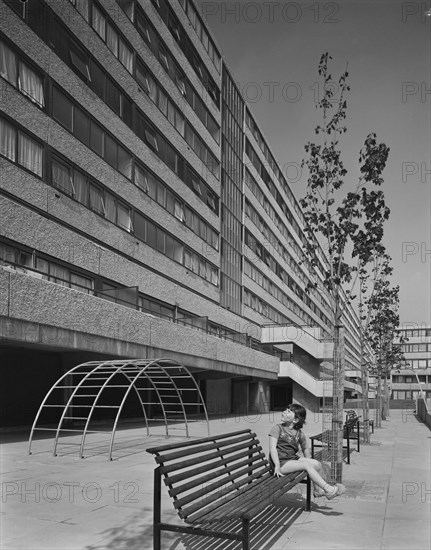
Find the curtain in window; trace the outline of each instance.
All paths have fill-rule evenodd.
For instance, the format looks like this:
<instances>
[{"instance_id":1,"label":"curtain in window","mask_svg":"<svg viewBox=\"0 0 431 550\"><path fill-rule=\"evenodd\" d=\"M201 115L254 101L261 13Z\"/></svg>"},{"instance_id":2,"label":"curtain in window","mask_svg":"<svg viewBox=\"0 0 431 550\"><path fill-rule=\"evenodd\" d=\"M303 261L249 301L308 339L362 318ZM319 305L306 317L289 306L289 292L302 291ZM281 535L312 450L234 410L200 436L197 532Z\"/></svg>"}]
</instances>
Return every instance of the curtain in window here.
<instances>
[{"instance_id":1,"label":"curtain in window","mask_svg":"<svg viewBox=\"0 0 431 550\"><path fill-rule=\"evenodd\" d=\"M58 265L52 264L50 264L50 279L52 279L57 283L63 286L65 286L69 287L69 281L70 275L68 270Z\"/></svg>"},{"instance_id":2,"label":"curtain in window","mask_svg":"<svg viewBox=\"0 0 431 550\"><path fill-rule=\"evenodd\" d=\"M87 179L80 172L74 171L73 180L74 187L75 191L75 199L86 206L87 206L88 186Z\"/></svg>"},{"instance_id":3,"label":"curtain in window","mask_svg":"<svg viewBox=\"0 0 431 550\"><path fill-rule=\"evenodd\" d=\"M88 23L89 19L89 0L76 0L76 7L77 9L86 20Z\"/></svg>"},{"instance_id":4,"label":"curtain in window","mask_svg":"<svg viewBox=\"0 0 431 550\"><path fill-rule=\"evenodd\" d=\"M20 132L18 142L18 162L23 166L39 176L42 176L42 146L41 146L33 140Z\"/></svg>"},{"instance_id":5,"label":"curtain in window","mask_svg":"<svg viewBox=\"0 0 431 550\"><path fill-rule=\"evenodd\" d=\"M133 178L132 177L132 156L125 150L120 146L118 146L118 169L123 175L129 179Z\"/></svg>"},{"instance_id":6,"label":"curtain in window","mask_svg":"<svg viewBox=\"0 0 431 550\"><path fill-rule=\"evenodd\" d=\"M120 61L131 74L133 73L133 56L132 52L124 43L120 38L119 43L119 52L118 56Z\"/></svg>"},{"instance_id":7,"label":"curtain in window","mask_svg":"<svg viewBox=\"0 0 431 550\"><path fill-rule=\"evenodd\" d=\"M117 208L117 221L118 225L130 232L132 228L132 224L131 219L130 212L129 208L125 207L118 203Z\"/></svg>"},{"instance_id":8,"label":"curtain in window","mask_svg":"<svg viewBox=\"0 0 431 550\"><path fill-rule=\"evenodd\" d=\"M107 27L107 34L106 41L107 45L112 52L113 52L116 57L118 57L118 37L116 32L108 22Z\"/></svg>"},{"instance_id":9,"label":"curtain in window","mask_svg":"<svg viewBox=\"0 0 431 550\"><path fill-rule=\"evenodd\" d=\"M0 75L7 80L16 87L17 80L17 76L16 57L13 51L9 48L0 40Z\"/></svg>"},{"instance_id":10,"label":"curtain in window","mask_svg":"<svg viewBox=\"0 0 431 550\"><path fill-rule=\"evenodd\" d=\"M102 193L100 189L92 185L90 187L90 208L96 211L101 214L105 214L105 207L104 205Z\"/></svg>"},{"instance_id":11,"label":"curtain in window","mask_svg":"<svg viewBox=\"0 0 431 550\"><path fill-rule=\"evenodd\" d=\"M92 9L92 26L99 36L105 41L106 35L106 20L104 15L100 11L97 6L93 4Z\"/></svg>"},{"instance_id":12,"label":"curtain in window","mask_svg":"<svg viewBox=\"0 0 431 550\"><path fill-rule=\"evenodd\" d=\"M114 223L116 223L116 206L115 201L113 196L108 193L105 193L105 206L106 210L105 212L106 218L113 222Z\"/></svg>"},{"instance_id":13,"label":"curtain in window","mask_svg":"<svg viewBox=\"0 0 431 550\"><path fill-rule=\"evenodd\" d=\"M147 172L139 166L136 163L135 168L135 184L141 189L146 192L148 191L147 178Z\"/></svg>"},{"instance_id":14,"label":"curtain in window","mask_svg":"<svg viewBox=\"0 0 431 550\"><path fill-rule=\"evenodd\" d=\"M53 160L52 169L52 179L54 184L63 191L73 196L74 194L74 188L69 168Z\"/></svg>"},{"instance_id":15,"label":"curtain in window","mask_svg":"<svg viewBox=\"0 0 431 550\"><path fill-rule=\"evenodd\" d=\"M32 70L24 63L20 61L19 64L19 87L20 91L36 102L36 103L42 107L44 106L44 97L42 81L41 77Z\"/></svg>"},{"instance_id":16,"label":"curtain in window","mask_svg":"<svg viewBox=\"0 0 431 550\"><path fill-rule=\"evenodd\" d=\"M1 119L0 120L0 153L12 161L16 161L16 131L12 125Z\"/></svg>"}]
</instances>

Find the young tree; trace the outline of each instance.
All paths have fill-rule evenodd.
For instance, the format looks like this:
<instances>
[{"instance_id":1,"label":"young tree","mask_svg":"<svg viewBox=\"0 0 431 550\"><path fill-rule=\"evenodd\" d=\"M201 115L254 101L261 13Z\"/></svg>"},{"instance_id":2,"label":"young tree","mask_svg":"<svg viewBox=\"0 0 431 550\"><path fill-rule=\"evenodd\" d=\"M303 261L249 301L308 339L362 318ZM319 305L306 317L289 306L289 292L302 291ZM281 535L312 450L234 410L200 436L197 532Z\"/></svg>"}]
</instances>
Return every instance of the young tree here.
<instances>
[{"instance_id":1,"label":"young tree","mask_svg":"<svg viewBox=\"0 0 431 550\"><path fill-rule=\"evenodd\" d=\"M369 328L374 312L373 307L374 301L382 282L386 280L392 273L393 269L389 264L391 259L389 255L383 252L383 250L377 250L368 266L361 264L358 266L359 292L359 301L358 305L360 321L360 358L362 378L361 377L362 400L362 414L364 423L363 434L363 441L368 444L370 439L369 420L368 377L370 366L366 359L365 348Z\"/></svg>"},{"instance_id":2,"label":"young tree","mask_svg":"<svg viewBox=\"0 0 431 550\"><path fill-rule=\"evenodd\" d=\"M383 143L378 143L374 133L368 135L359 154L360 174L352 189L340 198L347 174L341 158L340 139L347 129L344 123L347 111L346 94L350 89L347 70L338 78L338 87L334 87L328 68L331 57L326 53L321 56L318 72L322 82L322 97L316 105L322 112L323 123L315 128L315 132L320 139L319 143L309 142L304 146L309 159L303 161L309 172L305 197L301 199L305 220L305 231L308 238L304 246L306 254L315 268L323 272L323 284L332 297L334 327L332 432L331 459L331 473L334 481L342 481L342 463L344 376L344 336L342 314L347 300L353 297L349 292L345 301L343 291L357 269L356 262L367 265L382 239L384 222L388 219L389 210L385 204L384 195L379 188L383 182L382 175L390 149ZM325 248L327 261L321 263L318 259L321 247ZM339 97L334 97L337 89Z\"/></svg>"},{"instance_id":3,"label":"young tree","mask_svg":"<svg viewBox=\"0 0 431 550\"><path fill-rule=\"evenodd\" d=\"M387 406L382 407L382 379L383 381L383 394L386 395L387 383L387 379L392 369L400 366L405 360L401 345L405 340L397 330L400 322L398 313L399 303L399 285L391 288L388 280L379 280L376 286L376 291L370 301L371 313L371 317L367 333L368 338L374 351L377 360L375 365L371 370L372 374L377 377L377 395L376 418L376 426L380 428L382 418L386 420Z\"/></svg>"}]
</instances>

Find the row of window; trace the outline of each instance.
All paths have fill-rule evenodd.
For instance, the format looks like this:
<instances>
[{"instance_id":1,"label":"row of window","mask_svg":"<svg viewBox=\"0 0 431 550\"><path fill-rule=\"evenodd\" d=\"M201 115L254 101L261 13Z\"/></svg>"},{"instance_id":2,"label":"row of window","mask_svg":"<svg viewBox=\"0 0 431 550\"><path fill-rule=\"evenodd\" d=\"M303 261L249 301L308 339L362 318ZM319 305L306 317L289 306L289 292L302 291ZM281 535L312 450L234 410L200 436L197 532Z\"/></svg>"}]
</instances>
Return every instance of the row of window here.
<instances>
[{"instance_id":1,"label":"row of window","mask_svg":"<svg viewBox=\"0 0 431 550\"><path fill-rule=\"evenodd\" d=\"M270 249L274 249L280 254L291 269L302 282L305 286L307 284L308 280L304 273L300 269L298 264L287 250L277 238L264 220L246 197L245 202L245 214L259 230L263 235L265 239L265 246Z\"/></svg>"},{"instance_id":2,"label":"row of window","mask_svg":"<svg viewBox=\"0 0 431 550\"><path fill-rule=\"evenodd\" d=\"M400 329L399 331L400 335L404 336L405 337L431 337L431 328L418 328L414 329Z\"/></svg>"},{"instance_id":3,"label":"row of window","mask_svg":"<svg viewBox=\"0 0 431 550\"><path fill-rule=\"evenodd\" d=\"M135 75L138 82L162 112L180 133L200 159L215 176L219 178L219 164L216 158L210 151L173 102L169 99L167 95L140 60L136 55L136 66ZM124 41L116 32L110 19L102 10L98 4L93 1L92 6L92 12L91 25L106 43L111 51L117 52L116 55L124 65L127 60L127 68L132 75L133 73L133 57L131 48L122 47ZM181 81L181 88L185 94L185 88L184 81ZM130 57L126 57L123 51L130 52Z\"/></svg>"},{"instance_id":4,"label":"row of window","mask_svg":"<svg viewBox=\"0 0 431 550\"><path fill-rule=\"evenodd\" d=\"M420 395L420 391L418 390L410 390L404 391L398 390L392 392L392 399L397 400L406 400L406 399L410 400L415 399ZM425 392L427 398L431 398L431 391L427 391L429 392Z\"/></svg>"},{"instance_id":5,"label":"row of window","mask_svg":"<svg viewBox=\"0 0 431 550\"><path fill-rule=\"evenodd\" d=\"M430 344L424 343L420 343L422 344L402 344L401 347L402 351L405 353L424 352L431 351L431 342Z\"/></svg>"},{"instance_id":6,"label":"row of window","mask_svg":"<svg viewBox=\"0 0 431 550\"><path fill-rule=\"evenodd\" d=\"M295 241L291 233L281 218L274 209L261 190L258 184L251 174L249 170L245 167L245 177L244 179L245 183L252 193L263 207L267 215L274 223L285 238L289 245L295 253L298 260L297 259L296 266L300 260L308 269L308 273L313 273L313 268L308 260L304 257L303 252L299 246ZM324 298L323 293L316 294L316 298L324 307L328 307L328 305Z\"/></svg>"},{"instance_id":7,"label":"row of window","mask_svg":"<svg viewBox=\"0 0 431 550\"><path fill-rule=\"evenodd\" d=\"M221 73L221 57L213 41L209 35L202 20L193 4L190 0L179 0L180 5L181 5L197 35L202 43L210 58L218 72Z\"/></svg>"},{"instance_id":8,"label":"row of window","mask_svg":"<svg viewBox=\"0 0 431 550\"><path fill-rule=\"evenodd\" d=\"M219 143L220 128L213 116L211 115L204 102L197 93L189 81L171 53L162 40L140 6L135 6L135 0L116 0L133 23L136 29L147 45L151 50L180 92L182 94L216 142Z\"/></svg>"},{"instance_id":9,"label":"row of window","mask_svg":"<svg viewBox=\"0 0 431 550\"><path fill-rule=\"evenodd\" d=\"M27 97L41 107L45 106L44 92L43 87L43 80L40 75L36 72L23 60L18 57L8 46L3 40L0 40L0 75Z\"/></svg>"},{"instance_id":10,"label":"row of window","mask_svg":"<svg viewBox=\"0 0 431 550\"><path fill-rule=\"evenodd\" d=\"M183 53L189 62L211 98L218 109L220 109L220 92L217 85L206 67L194 46L190 38L187 34L180 22L175 13L166 0L152 0L153 4ZM142 8L138 7L138 11Z\"/></svg>"},{"instance_id":11,"label":"row of window","mask_svg":"<svg viewBox=\"0 0 431 550\"><path fill-rule=\"evenodd\" d=\"M137 291L137 288L123 288L116 283L82 270L78 270L74 267L51 259L35 250L30 251L19 246L0 241L0 265L12 266L16 271L22 271L34 277L45 280L92 295L100 297L112 302L136 308L141 311L170 320L194 319L192 314L169 304L154 299ZM216 325L211 333L217 334Z\"/></svg>"},{"instance_id":12,"label":"row of window","mask_svg":"<svg viewBox=\"0 0 431 550\"><path fill-rule=\"evenodd\" d=\"M213 284L218 286L218 270L197 254L186 248L182 243L154 224L143 215L133 209L126 203L115 196L98 183L60 157L53 155L51 161L51 173L45 175L48 182L84 205L128 232L134 232L135 236L153 248L184 266ZM27 133L16 128L9 122L4 119L0 118L0 154L42 177L43 173L43 146L33 139ZM156 192L160 200L172 214L184 215L184 204L177 201L172 193L166 193L166 189L158 188ZM195 230L208 239L207 228L193 212L188 208L189 225L199 225ZM214 234L210 239L214 241Z\"/></svg>"},{"instance_id":13,"label":"row of window","mask_svg":"<svg viewBox=\"0 0 431 550\"><path fill-rule=\"evenodd\" d=\"M303 219L303 214L292 192L276 162L257 126L248 109L246 109L245 121L247 126L254 137L256 142L264 155L268 163L281 185L283 189L301 220Z\"/></svg>"},{"instance_id":14,"label":"row of window","mask_svg":"<svg viewBox=\"0 0 431 550\"><path fill-rule=\"evenodd\" d=\"M245 305L256 311L266 317L272 320L274 323L284 325L290 325L293 323L292 319L288 318L259 297L247 289L245 287L243 290L243 300Z\"/></svg>"},{"instance_id":15,"label":"row of window","mask_svg":"<svg viewBox=\"0 0 431 550\"><path fill-rule=\"evenodd\" d=\"M0 265L8 266L32 276L45 280L92 295L100 297L112 302L135 308L146 313L173 321L183 325L198 328L218 337L245 344L245 335L236 332L224 326L218 325L205 318L198 317L187 311L165 302L160 301L139 292L138 287L125 288L112 281L108 280L65 263L61 263L35 250L31 250L11 242L0 241Z\"/></svg>"},{"instance_id":16,"label":"row of window","mask_svg":"<svg viewBox=\"0 0 431 550\"><path fill-rule=\"evenodd\" d=\"M137 164L136 163L135 178L135 184L147 194L151 198L177 218L212 247L217 250L219 249L218 235L216 231L208 224L183 201L168 188L163 181L158 178L147 169Z\"/></svg>"},{"instance_id":17,"label":"row of window","mask_svg":"<svg viewBox=\"0 0 431 550\"><path fill-rule=\"evenodd\" d=\"M254 150L249 140L246 138L246 145L245 149L246 153L256 170L282 210L284 214L301 240L305 238L298 224L294 218L289 208L273 182L268 172Z\"/></svg>"},{"instance_id":18,"label":"row of window","mask_svg":"<svg viewBox=\"0 0 431 550\"><path fill-rule=\"evenodd\" d=\"M141 63L137 61L136 74L136 78L139 84L159 109L185 140L200 159L215 177L219 178L220 166L219 162L193 128L181 112L171 100L160 85L152 76L149 70Z\"/></svg>"},{"instance_id":19,"label":"row of window","mask_svg":"<svg viewBox=\"0 0 431 550\"><path fill-rule=\"evenodd\" d=\"M417 379L416 376L406 375L392 375L392 379L391 377L393 383L417 383ZM418 375L419 382L426 383L431 383L431 376L423 375Z\"/></svg>"},{"instance_id":20,"label":"row of window","mask_svg":"<svg viewBox=\"0 0 431 550\"><path fill-rule=\"evenodd\" d=\"M71 36L69 32L40 0L33 0L34 6L39 6L43 14L50 16L50 24L47 29L43 23L36 24L33 20L27 22L38 34L52 46L59 55L114 111L133 130L142 138L139 132L139 122L143 115L135 106L135 116L133 116L133 103L105 73L101 66L96 63L92 57L83 50ZM206 147L200 139L199 143L193 135L189 140L197 152L199 157L208 163L208 167L215 171L218 171L218 164L215 158L209 157ZM171 168L175 161L175 169L180 170L179 164L186 163L183 159L176 161L177 154L164 138L163 140L166 145L160 147L161 154L168 148L169 158L174 160L167 165ZM32 95L42 107L43 97L43 78L38 74L38 91ZM200 179L201 183L197 186L193 184L188 185L193 189L205 185L195 172L195 179ZM161 158L166 163L166 155ZM202 198L206 202L206 195ZM8 53L13 51L8 48ZM48 38L52 35L52 40Z\"/></svg>"},{"instance_id":21,"label":"row of window","mask_svg":"<svg viewBox=\"0 0 431 550\"><path fill-rule=\"evenodd\" d=\"M128 71L131 74L133 74L133 49L125 40L119 32L114 26L110 18L103 12L98 4L93 0L91 12L91 26L110 50L119 60Z\"/></svg>"},{"instance_id":22,"label":"row of window","mask_svg":"<svg viewBox=\"0 0 431 550\"><path fill-rule=\"evenodd\" d=\"M328 318L311 300L309 296L301 287L281 266L261 243L246 229L245 231L244 240L245 244L283 281L307 306L329 326L330 322Z\"/></svg>"},{"instance_id":23,"label":"row of window","mask_svg":"<svg viewBox=\"0 0 431 550\"><path fill-rule=\"evenodd\" d=\"M301 308L276 285L249 261L245 258L244 263L244 273L286 307L292 311L306 323L311 326L315 325L316 323L315 319L308 314ZM325 324L329 327L330 325L328 318L306 297L305 303L313 310L316 315L320 317Z\"/></svg>"}]
</instances>

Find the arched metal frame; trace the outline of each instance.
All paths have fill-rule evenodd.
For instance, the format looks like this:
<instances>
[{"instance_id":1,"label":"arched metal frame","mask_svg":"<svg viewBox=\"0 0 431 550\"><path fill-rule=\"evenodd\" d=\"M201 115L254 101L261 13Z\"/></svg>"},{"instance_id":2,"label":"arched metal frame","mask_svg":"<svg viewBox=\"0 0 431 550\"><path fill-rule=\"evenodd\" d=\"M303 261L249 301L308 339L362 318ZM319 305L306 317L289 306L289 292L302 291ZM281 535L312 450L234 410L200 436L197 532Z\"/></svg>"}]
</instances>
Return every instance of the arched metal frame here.
<instances>
[{"instance_id":1,"label":"arched metal frame","mask_svg":"<svg viewBox=\"0 0 431 550\"><path fill-rule=\"evenodd\" d=\"M79 456L83 459L86 436L90 433L101 433L103 430L90 430L89 426L96 409L117 409L113 423L109 446L108 459L112 461L112 454L117 426L125 403L132 389L138 397L142 410L148 436L150 435L149 422L146 406L160 405L167 438L169 434L169 424L180 421L184 423L185 436L189 438L189 421L186 406L202 407L207 425L208 436L210 435L207 410L198 384L188 369L174 360L161 358L152 360L91 361L74 367L58 379L48 392L41 404L34 420L29 438L28 453L31 454L31 448L34 432L38 430L55 431L53 455L57 456L57 447L60 434L66 432L81 434ZM37 427L42 412L49 408L53 408L62 411L56 428ZM125 389L119 404L104 405L99 403L104 391L111 388ZM56 389L62 393L59 399L57 392L57 401L64 400L63 392L68 389L71 395L62 403L50 403L50 399L56 395ZM64 425L66 421L85 421L84 428L71 428ZM88 415L78 417L73 415L73 408L88 409ZM125 378L124 384L112 383L119 375ZM91 404L79 402L82 398L93 400ZM144 380L148 382L149 386L139 387L139 383ZM152 392L157 400L148 400L147 396ZM73 382L65 384L70 378ZM186 400L182 399L185 392ZM178 383L181 379L182 385Z\"/></svg>"}]
</instances>

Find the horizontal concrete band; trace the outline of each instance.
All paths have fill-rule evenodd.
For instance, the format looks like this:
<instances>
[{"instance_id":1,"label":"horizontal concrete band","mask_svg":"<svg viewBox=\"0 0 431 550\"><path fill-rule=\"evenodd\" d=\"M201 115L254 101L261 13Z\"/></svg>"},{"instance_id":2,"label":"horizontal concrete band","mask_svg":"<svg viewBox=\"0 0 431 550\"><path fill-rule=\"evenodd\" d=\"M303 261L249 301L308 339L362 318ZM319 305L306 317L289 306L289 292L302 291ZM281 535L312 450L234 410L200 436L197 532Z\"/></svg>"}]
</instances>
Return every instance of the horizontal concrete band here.
<instances>
[{"instance_id":1,"label":"horizontal concrete band","mask_svg":"<svg viewBox=\"0 0 431 550\"><path fill-rule=\"evenodd\" d=\"M0 343L12 345L22 343L59 351L72 350L91 351L120 357L150 359L163 357L176 360L190 367L220 372L240 376L251 376L269 379L277 379L277 373L247 366L230 363L214 358L187 354L174 350L131 342L56 326L27 321L22 319L0 316Z\"/></svg>"}]
</instances>

